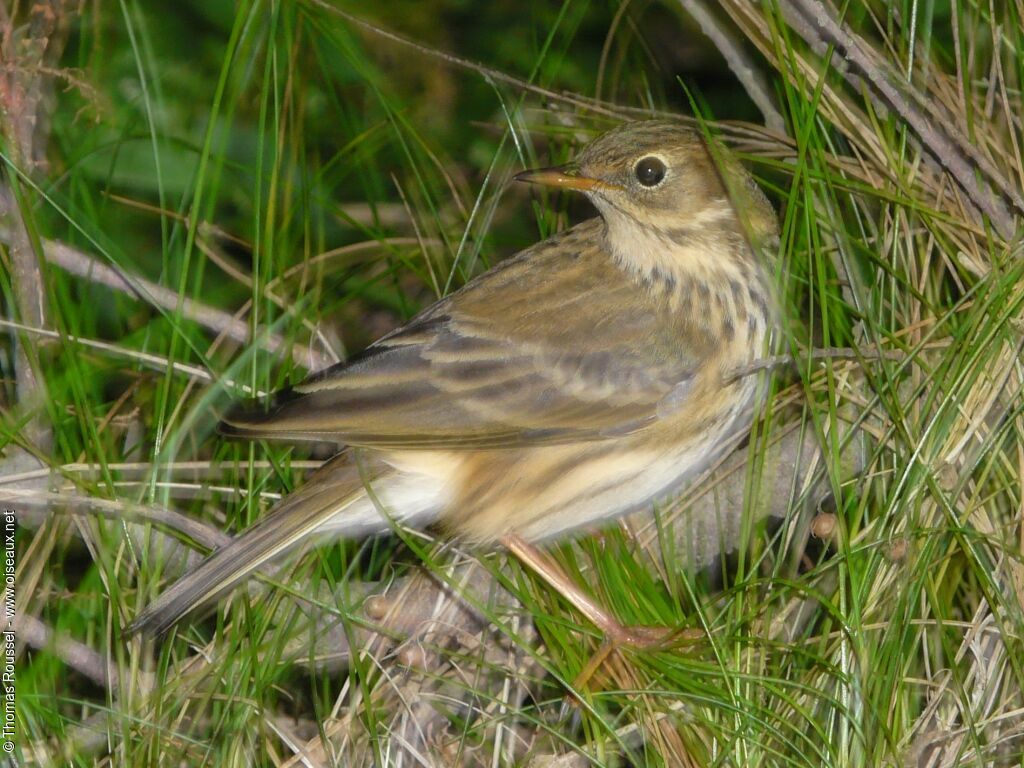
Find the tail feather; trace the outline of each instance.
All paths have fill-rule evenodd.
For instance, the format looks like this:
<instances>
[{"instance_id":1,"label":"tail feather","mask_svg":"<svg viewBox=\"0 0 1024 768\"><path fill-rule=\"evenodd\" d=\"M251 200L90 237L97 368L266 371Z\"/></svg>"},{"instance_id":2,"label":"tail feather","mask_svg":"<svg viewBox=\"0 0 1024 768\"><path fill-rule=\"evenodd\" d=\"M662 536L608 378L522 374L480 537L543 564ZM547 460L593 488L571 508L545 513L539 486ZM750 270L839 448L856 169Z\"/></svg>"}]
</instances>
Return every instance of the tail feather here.
<instances>
[{"instance_id":1,"label":"tail feather","mask_svg":"<svg viewBox=\"0 0 1024 768\"><path fill-rule=\"evenodd\" d=\"M194 609L215 599L276 557L293 548L325 525L334 533L353 538L369 535L387 528L387 523L369 500L364 485L364 477L350 451L345 451L316 471L302 487L285 498L267 516L230 543L217 550L194 570L177 581L144 610L127 628L128 632L158 636L163 634ZM375 486L395 471L379 463L368 468Z\"/></svg>"}]
</instances>

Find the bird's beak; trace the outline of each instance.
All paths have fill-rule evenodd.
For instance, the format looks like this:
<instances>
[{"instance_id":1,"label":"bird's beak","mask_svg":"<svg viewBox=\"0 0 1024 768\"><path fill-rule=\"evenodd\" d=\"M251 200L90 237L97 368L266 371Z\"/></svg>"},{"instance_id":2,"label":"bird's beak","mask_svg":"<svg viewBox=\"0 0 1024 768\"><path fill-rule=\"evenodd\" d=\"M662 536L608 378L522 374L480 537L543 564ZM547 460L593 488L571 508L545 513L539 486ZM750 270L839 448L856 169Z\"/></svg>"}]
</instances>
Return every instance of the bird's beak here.
<instances>
[{"instance_id":1,"label":"bird's beak","mask_svg":"<svg viewBox=\"0 0 1024 768\"><path fill-rule=\"evenodd\" d=\"M604 186L604 181L580 175L574 166L559 166L525 171L516 175L514 179L518 181L585 192L591 191L600 186Z\"/></svg>"}]
</instances>

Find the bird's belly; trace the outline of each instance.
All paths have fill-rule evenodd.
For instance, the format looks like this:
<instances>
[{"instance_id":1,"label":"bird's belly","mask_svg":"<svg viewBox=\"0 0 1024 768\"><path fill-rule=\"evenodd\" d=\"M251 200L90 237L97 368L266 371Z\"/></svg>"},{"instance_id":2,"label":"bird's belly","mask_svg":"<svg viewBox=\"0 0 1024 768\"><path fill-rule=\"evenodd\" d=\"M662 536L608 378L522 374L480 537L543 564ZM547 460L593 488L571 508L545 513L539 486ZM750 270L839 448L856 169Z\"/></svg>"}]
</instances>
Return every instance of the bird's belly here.
<instances>
[{"instance_id":1,"label":"bird's belly","mask_svg":"<svg viewBox=\"0 0 1024 768\"><path fill-rule=\"evenodd\" d=\"M532 541L545 541L573 529L597 525L643 507L672 492L720 457L730 442L726 437L748 427L753 390L752 383L724 398L717 396L701 403L708 419L694 425L693 414L681 414L689 426L665 424L659 435L644 434L628 438L516 449L465 451L414 451L390 452L384 459L403 476L420 478L402 494L418 496L418 507L430 509L448 531L473 543L491 543L512 532Z\"/></svg>"},{"instance_id":2,"label":"bird's belly","mask_svg":"<svg viewBox=\"0 0 1024 768\"><path fill-rule=\"evenodd\" d=\"M543 541L578 528L596 525L641 508L674 490L717 458L721 436L704 433L698 438L662 446L639 446L615 441L568 446L556 446L513 452L490 452L465 457L453 487L455 492L449 505L441 514L441 520L452 532L472 542L487 543L512 532L532 541Z\"/></svg>"},{"instance_id":3,"label":"bird's belly","mask_svg":"<svg viewBox=\"0 0 1024 768\"><path fill-rule=\"evenodd\" d=\"M531 541L541 541L578 528L597 525L641 508L677 488L705 465L706 452L702 443L682 449L660 452L634 450L620 455L611 455L601 460L585 463L562 479L539 491L532 505L522 510L518 519L510 509L506 520L514 523L514 532Z\"/></svg>"}]
</instances>

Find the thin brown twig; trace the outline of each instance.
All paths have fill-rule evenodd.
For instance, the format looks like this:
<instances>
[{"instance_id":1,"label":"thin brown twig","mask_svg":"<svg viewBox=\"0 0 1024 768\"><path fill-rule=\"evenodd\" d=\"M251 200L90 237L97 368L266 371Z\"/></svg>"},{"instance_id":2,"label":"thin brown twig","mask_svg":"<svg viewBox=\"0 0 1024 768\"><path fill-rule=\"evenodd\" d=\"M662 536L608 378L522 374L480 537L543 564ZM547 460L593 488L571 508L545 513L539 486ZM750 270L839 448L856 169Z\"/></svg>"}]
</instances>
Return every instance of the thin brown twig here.
<instances>
[{"instance_id":1,"label":"thin brown twig","mask_svg":"<svg viewBox=\"0 0 1024 768\"><path fill-rule=\"evenodd\" d=\"M756 106L761 111L766 127L773 132L785 133L785 119L775 106L770 89L764 77L729 30L720 23L701 0L679 0L680 4L699 26L704 34L715 46L723 56L728 66Z\"/></svg>"},{"instance_id":2,"label":"thin brown twig","mask_svg":"<svg viewBox=\"0 0 1024 768\"><path fill-rule=\"evenodd\" d=\"M51 511L77 511L86 510L114 520L156 524L185 535L210 550L231 543L231 536L194 518L167 508L62 492L53 492L28 489L0 487L0 502L14 504L24 507L41 507Z\"/></svg>"},{"instance_id":3,"label":"thin brown twig","mask_svg":"<svg viewBox=\"0 0 1024 768\"><path fill-rule=\"evenodd\" d=\"M938 163L950 173L975 206L988 217L1001 237L1007 240L1014 235L1015 221L1006 204L1015 208L1018 214L1024 213L1024 201L995 168L984 158L945 120L937 120L926 115L919 106L920 98L909 92L907 87L883 68L877 55L873 55L868 43L840 23L833 8L818 0L784 0L783 5L791 10L790 18L797 16L802 23L792 23L793 28L806 39L812 34L833 47L846 63L857 72L871 91L907 123ZM982 187L975 175L975 170L980 170L998 190L998 197Z\"/></svg>"},{"instance_id":4,"label":"thin brown twig","mask_svg":"<svg viewBox=\"0 0 1024 768\"><path fill-rule=\"evenodd\" d=\"M182 297L175 291L143 278L99 261L83 252L59 241L43 240L42 245L46 260L75 275L137 298L162 309L174 312L180 306L183 317L213 331L224 333L235 341L245 344L253 340L248 323L224 311L208 306L188 297ZM300 344L290 344L282 337L274 332L256 336L255 341L274 353L287 349L297 362L310 370L318 370L332 364L329 358ZM0 229L0 241L10 242L11 233Z\"/></svg>"},{"instance_id":5,"label":"thin brown twig","mask_svg":"<svg viewBox=\"0 0 1024 768\"><path fill-rule=\"evenodd\" d=\"M527 80L418 42L335 7L325 0L307 0L310 4L346 20L368 33L409 49L453 67L473 72L489 80L506 84L526 92L532 93L552 102L561 103L607 117L620 120L655 118L680 121L685 124L695 124L695 118L673 112L645 107L622 105L566 91L556 91L535 84ZM724 138L747 137L754 136L774 142L791 142L788 137L765 126L739 121L715 121Z\"/></svg>"},{"instance_id":6,"label":"thin brown twig","mask_svg":"<svg viewBox=\"0 0 1024 768\"><path fill-rule=\"evenodd\" d=\"M16 9L3 11L0 41L0 61L6 63L0 74L0 134L4 139L6 160L12 167L5 168L6 178L0 185L0 218L8 220L12 235L8 243L11 266L11 284L19 317L29 325L40 326L47 324L48 303L38 249L38 240L30 212L31 204L17 180L15 170L30 172L42 165L49 130L48 93L51 83L48 73L59 59L69 26L67 14L63 13L63 0L42 0L29 7L27 22L19 30L14 27ZM15 377L17 398L22 407L37 412L27 428L34 441L44 445L50 441L50 427L42 422L43 409L37 407L43 378L34 346L20 338L15 351Z\"/></svg>"},{"instance_id":7,"label":"thin brown twig","mask_svg":"<svg viewBox=\"0 0 1024 768\"><path fill-rule=\"evenodd\" d=\"M64 664L91 680L102 688L115 691L119 685L118 669L115 662L106 660L102 655L85 645L61 633L57 633L50 627L32 615L19 613L14 620L13 624L19 643L40 650L44 650L59 658ZM7 626L7 612L3 610L2 619Z\"/></svg>"},{"instance_id":8,"label":"thin brown twig","mask_svg":"<svg viewBox=\"0 0 1024 768\"><path fill-rule=\"evenodd\" d=\"M70 335L63 335L53 330L31 327L24 324L0 318L0 327L6 327L51 339L64 339L69 342L101 351L135 360L158 371L166 371L168 367L173 371L209 382L218 381L217 377L208 369L198 366L169 360L165 357L127 348L107 342ZM260 390L254 390L247 384L229 379L220 379L222 384L246 393L250 396L261 397L267 394Z\"/></svg>"},{"instance_id":9,"label":"thin brown twig","mask_svg":"<svg viewBox=\"0 0 1024 768\"><path fill-rule=\"evenodd\" d=\"M116 472L122 475L151 475L154 467L153 462L147 461L107 462L102 464L84 461L76 461L45 468L36 469L10 474L0 474L0 487L49 477L54 472L67 476L72 475L97 477L103 472ZM240 465L236 463L216 463L206 460L166 462L159 465L162 472L181 473L188 472L195 476L218 477L227 471L237 471ZM322 466L323 462L315 460L291 460L288 466L293 470L310 471ZM245 469L262 470L275 470L279 465L275 462L265 460L243 461Z\"/></svg>"},{"instance_id":10,"label":"thin brown twig","mask_svg":"<svg viewBox=\"0 0 1024 768\"><path fill-rule=\"evenodd\" d=\"M904 352L897 350L885 350L881 351L868 347L859 349L830 347L809 350L807 356L810 360L833 359L875 359L898 360L902 359L906 356ZM801 358L787 354L756 359L750 364L735 369L725 381L729 383L741 378L766 370L789 365L795 365L802 362Z\"/></svg>"},{"instance_id":11,"label":"thin brown twig","mask_svg":"<svg viewBox=\"0 0 1024 768\"><path fill-rule=\"evenodd\" d=\"M629 115L660 116L677 119L679 115L647 109L622 106L572 93L554 91L535 84L529 81L455 55L451 53L419 43L340 9L323 0L307 0L310 4L341 18L371 34L410 49L451 66L471 71L495 82L503 83L543 97L552 101L563 103L609 117L621 119Z\"/></svg>"}]
</instances>

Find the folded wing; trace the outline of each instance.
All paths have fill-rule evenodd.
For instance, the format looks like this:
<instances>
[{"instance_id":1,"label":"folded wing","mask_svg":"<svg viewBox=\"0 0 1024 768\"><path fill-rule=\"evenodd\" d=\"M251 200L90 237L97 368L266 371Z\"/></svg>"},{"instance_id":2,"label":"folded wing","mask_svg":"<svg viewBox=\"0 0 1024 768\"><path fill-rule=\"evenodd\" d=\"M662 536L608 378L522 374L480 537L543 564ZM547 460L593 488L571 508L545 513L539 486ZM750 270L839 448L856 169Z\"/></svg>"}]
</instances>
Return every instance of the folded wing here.
<instances>
[{"instance_id":1,"label":"folded wing","mask_svg":"<svg viewBox=\"0 0 1024 768\"><path fill-rule=\"evenodd\" d=\"M353 445L415 449L495 448L610 438L646 428L657 420L668 402L678 407L704 351L693 329L680 326L677 313L663 312L639 286L614 266L599 245L595 224L589 222L542 244L483 276L368 348L356 358L315 375L282 395L269 409L237 412L226 418L221 431L236 436L337 441Z\"/></svg>"}]
</instances>

